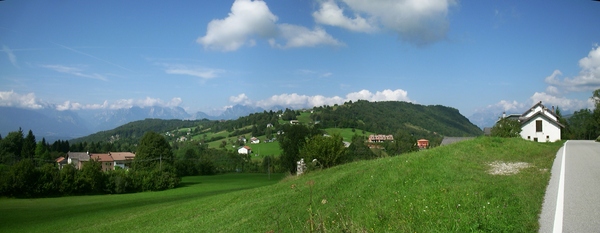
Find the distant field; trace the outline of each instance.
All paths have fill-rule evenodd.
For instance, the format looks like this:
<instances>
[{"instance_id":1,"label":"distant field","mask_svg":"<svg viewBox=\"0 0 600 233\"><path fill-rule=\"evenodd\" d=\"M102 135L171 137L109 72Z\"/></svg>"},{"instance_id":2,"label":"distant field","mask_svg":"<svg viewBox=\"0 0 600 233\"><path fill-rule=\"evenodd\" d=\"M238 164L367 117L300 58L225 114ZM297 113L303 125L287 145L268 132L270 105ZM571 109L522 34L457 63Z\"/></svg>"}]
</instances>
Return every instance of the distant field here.
<instances>
[{"instance_id":1,"label":"distant field","mask_svg":"<svg viewBox=\"0 0 600 233\"><path fill-rule=\"evenodd\" d=\"M324 129L327 133L331 135L336 134L336 133L341 135L344 141L351 142L353 136L356 134L356 135L368 137L368 135L372 134L372 133L357 129L353 133L351 128L326 128L328 129Z\"/></svg>"},{"instance_id":2,"label":"distant field","mask_svg":"<svg viewBox=\"0 0 600 233\"><path fill-rule=\"evenodd\" d=\"M217 176L184 178L184 187L166 191L119 195L86 196L38 199L0 199L0 232L61 232L66 231L89 232L274 232L307 232L316 231L339 232L537 232L539 215L553 160L562 143L537 143L519 139L481 137L476 139L399 156L352 163L320 171L310 172L300 177L289 177L279 182L281 174L268 181L265 174L233 174ZM493 175L494 164L518 164L525 164L517 174Z\"/></svg>"}]
</instances>

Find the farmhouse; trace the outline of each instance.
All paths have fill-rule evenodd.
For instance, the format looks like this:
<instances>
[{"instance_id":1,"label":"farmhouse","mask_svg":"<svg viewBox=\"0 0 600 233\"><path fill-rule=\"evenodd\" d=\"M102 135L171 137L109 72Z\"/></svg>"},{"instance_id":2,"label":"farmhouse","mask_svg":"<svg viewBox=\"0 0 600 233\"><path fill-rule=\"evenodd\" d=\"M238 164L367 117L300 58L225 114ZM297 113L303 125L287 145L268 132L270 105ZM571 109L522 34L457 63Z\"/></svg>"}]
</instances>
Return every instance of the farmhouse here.
<instances>
[{"instance_id":1,"label":"farmhouse","mask_svg":"<svg viewBox=\"0 0 600 233\"><path fill-rule=\"evenodd\" d=\"M372 143L377 142L392 141L394 140L393 135L369 135L368 142Z\"/></svg>"},{"instance_id":2,"label":"farmhouse","mask_svg":"<svg viewBox=\"0 0 600 233\"><path fill-rule=\"evenodd\" d=\"M108 154L93 154L89 157L93 160L100 162L102 166L102 171L105 171L114 170L114 160L111 156L110 153Z\"/></svg>"},{"instance_id":3,"label":"farmhouse","mask_svg":"<svg viewBox=\"0 0 600 233\"><path fill-rule=\"evenodd\" d=\"M83 163L88 162L90 159L89 153L87 152L68 152L67 155L67 162L68 164L72 164L76 169L81 169L83 165Z\"/></svg>"},{"instance_id":4,"label":"farmhouse","mask_svg":"<svg viewBox=\"0 0 600 233\"><path fill-rule=\"evenodd\" d=\"M258 138L254 137L253 136L250 140L250 141L252 144L256 144L260 143L260 140Z\"/></svg>"},{"instance_id":5,"label":"farmhouse","mask_svg":"<svg viewBox=\"0 0 600 233\"><path fill-rule=\"evenodd\" d=\"M114 161L114 168L119 167L123 169L127 169L130 168L131 163L135 157L135 154L128 152L112 152L114 153L109 153L113 159Z\"/></svg>"},{"instance_id":6,"label":"farmhouse","mask_svg":"<svg viewBox=\"0 0 600 233\"><path fill-rule=\"evenodd\" d=\"M420 149L424 149L428 147L429 145L429 141L426 139L419 139L418 141L417 139L417 144L419 148Z\"/></svg>"},{"instance_id":7,"label":"farmhouse","mask_svg":"<svg viewBox=\"0 0 600 233\"><path fill-rule=\"evenodd\" d=\"M252 149L248 146L242 146L244 147L240 147L238 150L238 154L250 154Z\"/></svg>"},{"instance_id":8,"label":"farmhouse","mask_svg":"<svg viewBox=\"0 0 600 233\"><path fill-rule=\"evenodd\" d=\"M528 140L539 142L553 142L561 140L561 130L565 126L558 122L558 117L554 111L554 106L551 111L545 107L540 101L521 115L515 115L515 114L507 116L503 114L503 118L513 119L519 121L521 124L521 137Z\"/></svg>"}]
</instances>

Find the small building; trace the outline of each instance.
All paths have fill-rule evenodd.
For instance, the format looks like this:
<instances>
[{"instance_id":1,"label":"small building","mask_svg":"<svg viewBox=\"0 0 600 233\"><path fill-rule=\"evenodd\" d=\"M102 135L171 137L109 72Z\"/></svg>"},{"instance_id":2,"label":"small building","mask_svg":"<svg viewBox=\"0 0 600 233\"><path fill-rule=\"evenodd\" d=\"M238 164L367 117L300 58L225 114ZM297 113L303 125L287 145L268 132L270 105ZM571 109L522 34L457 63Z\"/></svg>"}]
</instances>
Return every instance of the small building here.
<instances>
[{"instance_id":1,"label":"small building","mask_svg":"<svg viewBox=\"0 0 600 233\"><path fill-rule=\"evenodd\" d=\"M428 147L429 145L429 141L426 139L419 139L418 141L417 139L417 144L419 148L420 149L424 149Z\"/></svg>"},{"instance_id":2,"label":"small building","mask_svg":"<svg viewBox=\"0 0 600 233\"><path fill-rule=\"evenodd\" d=\"M253 136L250 140L250 141L252 144L256 144L260 143L260 140L258 138L254 137Z\"/></svg>"},{"instance_id":3,"label":"small building","mask_svg":"<svg viewBox=\"0 0 600 233\"><path fill-rule=\"evenodd\" d=\"M290 124L294 125L299 124L299 121L297 120L290 120Z\"/></svg>"},{"instance_id":4,"label":"small building","mask_svg":"<svg viewBox=\"0 0 600 233\"><path fill-rule=\"evenodd\" d=\"M134 154L130 152L112 152L110 154L114 161L114 168L119 167L123 169L129 169L131 166L131 164L135 157L135 154Z\"/></svg>"},{"instance_id":5,"label":"small building","mask_svg":"<svg viewBox=\"0 0 600 233\"><path fill-rule=\"evenodd\" d=\"M393 141L394 140L393 135L384 135L378 134L380 135L369 135L368 142L373 143L389 141Z\"/></svg>"},{"instance_id":6,"label":"small building","mask_svg":"<svg viewBox=\"0 0 600 233\"><path fill-rule=\"evenodd\" d=\"M561 129L565 127L565 126L558 122L558 117L554 111L554 106L551 111L545 107L540 101L520 116L519 121L521 124L521 137L527 140L530 140L538 142L553 142L561 140Z\"/></svg>"},{"instance_id":7,"label":"small building","mask_svg":"<svg viewBox=\"0 0 600 233\"><path fill-rule=\"evenodd\" d=\"M56 162L59 169L62 169L64 165L66 165L68 161L63 157L62 156L60 157L56 159L55 158L55 162Z\"/></svg>"},{"instance_id":8,"label":"small building","mask_svg":"<svg viewBox=\"0 0 600 233\"><path fill-rule=\"evenodd\" d=\"M249 146L242 146L244 147L240 147L238 150L238 154L251 154L252 150Z\"/></svg>"},{"instance_id":9,"label":"small building","mask_svg":"<svg viewBox=\"0 0 600 233\"><path fill-rule=\"evenodd\" d=\"M270 128L274 127L273 124L269 123L265 126L268 128Z\"/></svg>"},{"instance_id":10,"label":"small building","mask_svg":"<svg viewBox=\"0 0 600 233\"><path fill-rule=\"evenodd\" d=\"M105 171L114 170L114 159L112 158L110 153L106 154L92 154L90 157L90 159L100 162L102 166L102 171Z\"/></svg>"},{"instance_id":11,"label":"small building","mask_svg":"<svg viewBox=\"0 0 600 233\"><path fill-rule=\"evenodd\" d=\"M81 169L84 163L88 162L90 159L89 152L68 152L67 155L67 163L72 165L73 166L77 169Z\"/></svg>"}]
</instances>

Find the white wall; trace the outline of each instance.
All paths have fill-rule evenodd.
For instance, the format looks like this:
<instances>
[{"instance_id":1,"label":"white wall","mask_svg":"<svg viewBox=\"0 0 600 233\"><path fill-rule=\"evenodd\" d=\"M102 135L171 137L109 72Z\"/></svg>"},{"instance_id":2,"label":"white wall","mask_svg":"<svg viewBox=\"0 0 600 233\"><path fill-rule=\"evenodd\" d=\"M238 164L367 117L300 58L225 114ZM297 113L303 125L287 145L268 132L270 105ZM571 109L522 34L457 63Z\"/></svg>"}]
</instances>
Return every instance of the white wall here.
<instances>
[{"instance_id":1,"label":"white wall","mask_svg":"<svg viewBox=\"0 0 600 233\"><path fill-rule=\"evenodd\" d=\"M561 130L560 126L553 124L546 119L540 116L538 116L528 121L526 125L522 125L522 129L521 134L522 138L533 141L535 137L538 138L538 142L545 142L547 141L552 142L556 141L561 140ZM542 120L542 132L536 132L536 120ZM547 138L548 135L548 140Z\"/></svg>"}]
</instances>

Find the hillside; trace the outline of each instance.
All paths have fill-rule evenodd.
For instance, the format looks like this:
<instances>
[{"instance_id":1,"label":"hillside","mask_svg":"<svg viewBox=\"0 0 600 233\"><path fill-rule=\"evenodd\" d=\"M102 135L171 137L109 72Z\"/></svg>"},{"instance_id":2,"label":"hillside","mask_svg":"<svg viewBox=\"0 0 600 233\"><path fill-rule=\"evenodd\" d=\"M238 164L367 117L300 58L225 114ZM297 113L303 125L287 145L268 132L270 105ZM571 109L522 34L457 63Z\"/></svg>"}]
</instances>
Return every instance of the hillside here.
<instances>
[{"instance_id":1,"label":"hillside","mask_svg":"<svg viewBox=\"0 0 600 233\"><path fill-rule=\"evenodd\" d=\"M152 119L146 119L128 123L111 130L102 131L83 137L71 140L70 141L71 143L86 142L105 142L115 138L118 134L119 139L136 142L142 137L144 133L149 131L160 132L165 132L181 128L191 127L200 125L208 120L174 120Z\"/></svg>"},{"instance_id":2,"label":"hillside","mask_svg":"<svg viewBox=\"0 0 600 233\"><path fill-rule=\"evenodd\" d=\"M55 232L73 229L83 232L107 232L111 231L148 232L166 231L177 232L373 232L537 232L539 215L553 160L561 143L536 143L514 138L510 139L480 137L476 139L400 156L352 163L320 171L310 172L300 177L288 177L276 184L264 174L233 174L184 178L182 187L165 191L130 194L31 199L0 199L0 213L12 213L0 215L0 232ZM510 175L491 175L490 170L498 160L508 163L522 162L530 166ZM104 221L89 221L89 219L101 219Z\"/></svg>"},{"instance_id":3,"label":"hillside","mask_svg":"<svg viewBox=\"0 0 600 233\"><path fill-rule=\"evenodd\" d=\"M415 132L423 131L431 133L436 133L445 136L477 136L482 134L482 131L468 120L465 116L461 115L458 110L453 108L439 105L430 105L428 106L404 102L393 101L381 102L358 101L353 103L350 102L340 106L315 108L314 111L318 113L310 117L315 121L319 121L325 127L355 128L385 134L393 134L400 130L404 131Z\"/></svg>"},{"instance_id":4,"label":"hillside","mask_svg":"<svg viewBox=\"0 0 600 233\"><path fill-rule=\"evenodd\" d=\"M144 132L153 131L167 134L169 141L174 142L185 137L186 141L198 141L202 143L208 143L209 147L215 148L219 147L234 148L238 147L237 138L242 136L248 139L253 136L258 138L262 141L273 138L282 125L287 124L293 119L304 125L316 125L328 132L334 132L342 130L346 141L350 141L353 134L363 135L367 132L375 134L392 134L398 138L427 138L434 146L440 144L443 136L476 136L482 134L481 130L453 108L438 105L428 106L396 101L384 102L357 101L353 103L349 102L339 106L328 106L316 107L311 110L296 110L286 109L275 112L271 111L251 114L234 120L222 121L198 120L192 121L149 119L129 123L111 130L99 132L86 137L71 140L71 143L84 142L99 142L114 141L117 134L124 141L135 145ZM274 126L269 129L268 125Z\"/></svg>"}]
</instances>

